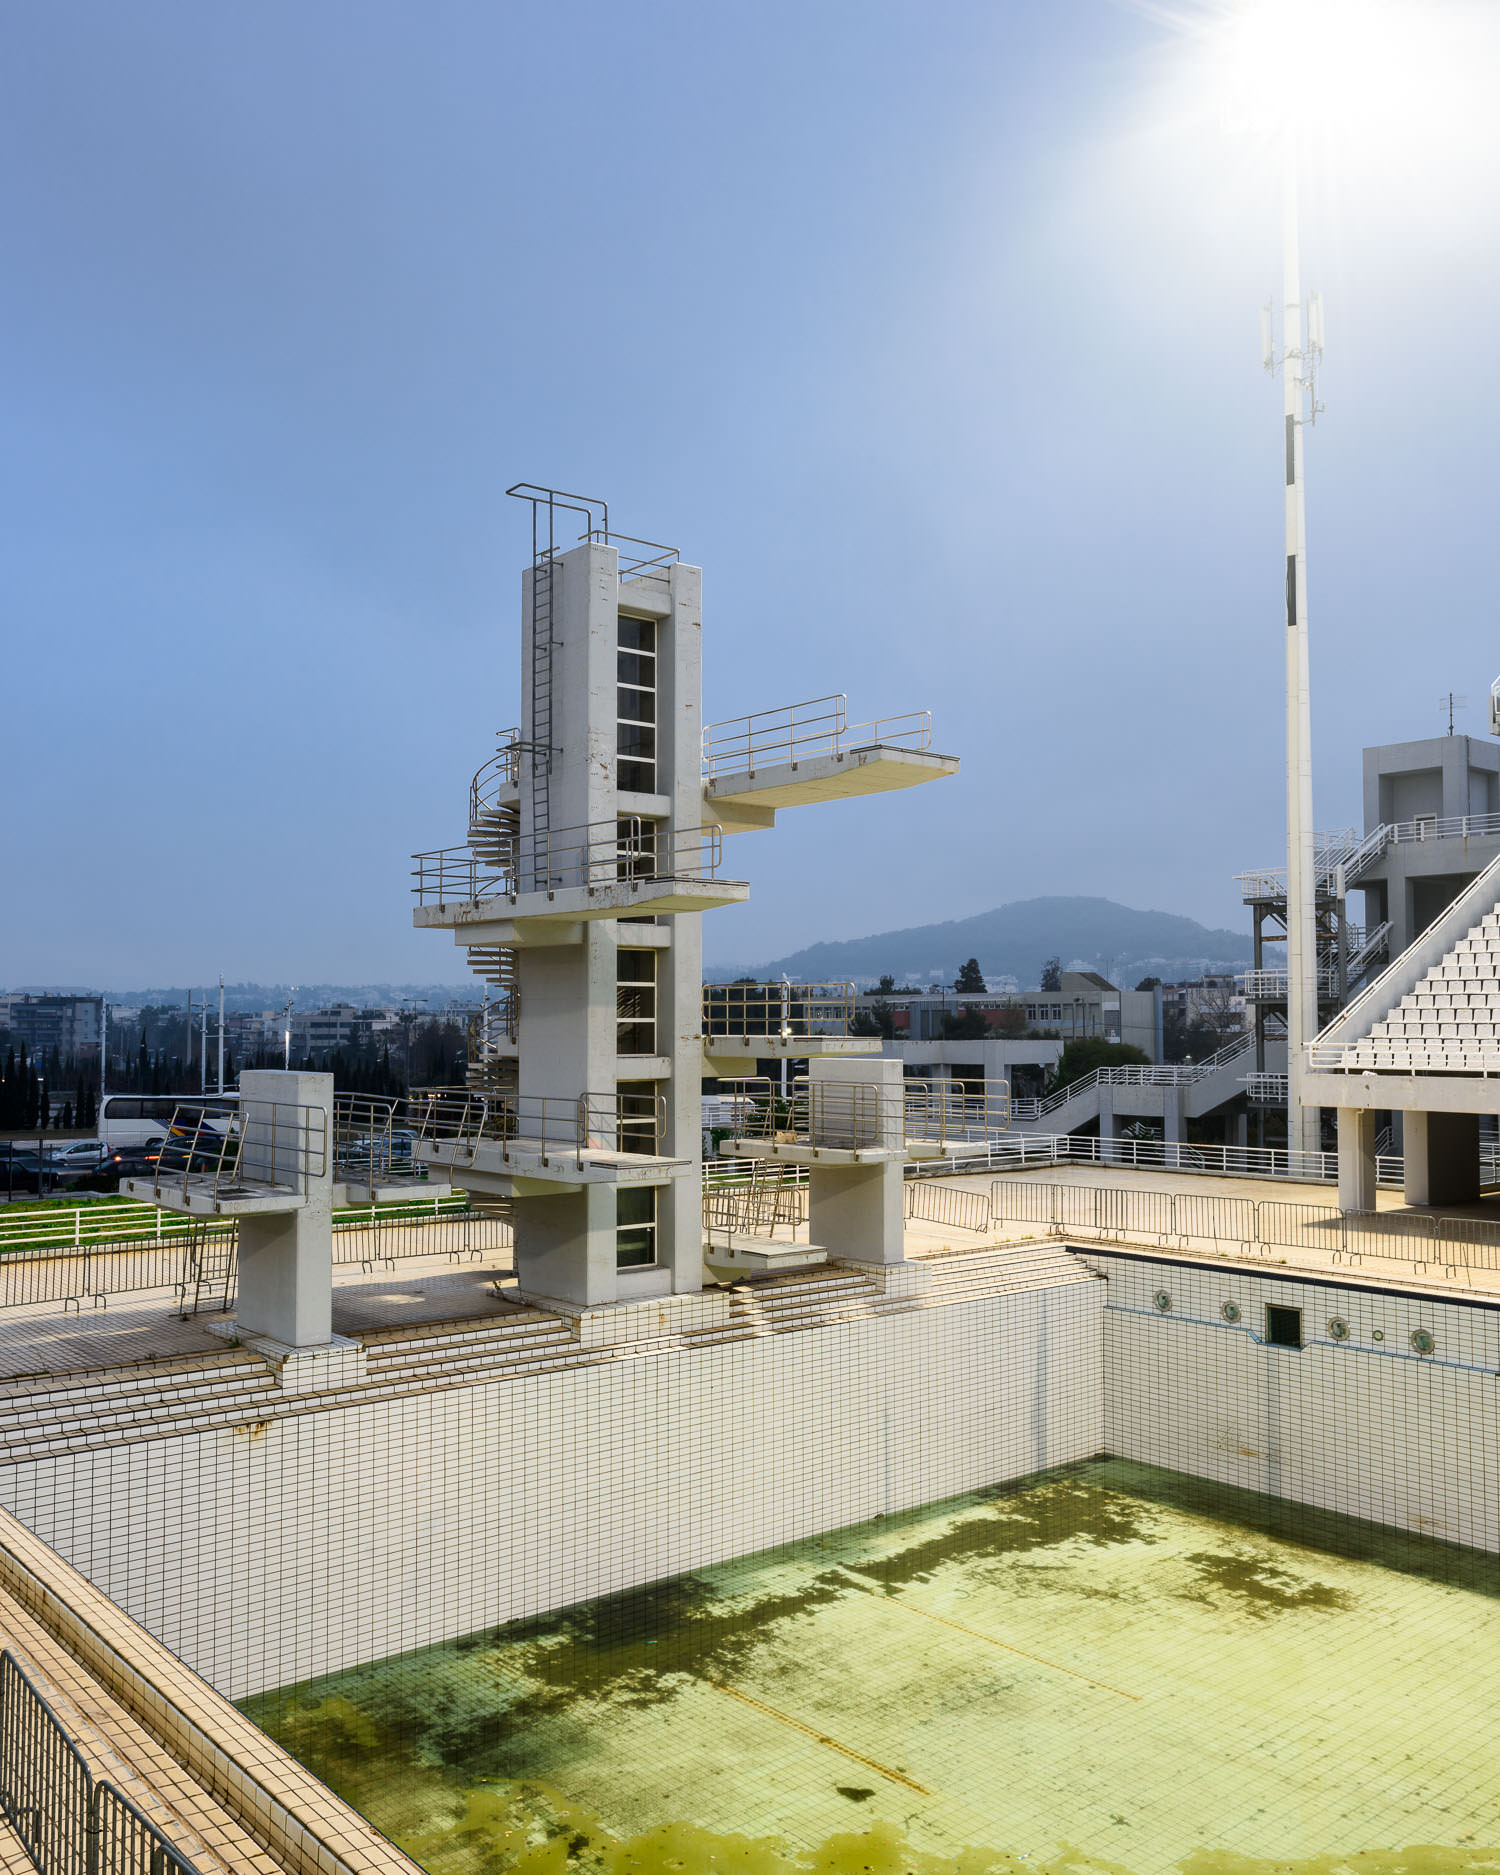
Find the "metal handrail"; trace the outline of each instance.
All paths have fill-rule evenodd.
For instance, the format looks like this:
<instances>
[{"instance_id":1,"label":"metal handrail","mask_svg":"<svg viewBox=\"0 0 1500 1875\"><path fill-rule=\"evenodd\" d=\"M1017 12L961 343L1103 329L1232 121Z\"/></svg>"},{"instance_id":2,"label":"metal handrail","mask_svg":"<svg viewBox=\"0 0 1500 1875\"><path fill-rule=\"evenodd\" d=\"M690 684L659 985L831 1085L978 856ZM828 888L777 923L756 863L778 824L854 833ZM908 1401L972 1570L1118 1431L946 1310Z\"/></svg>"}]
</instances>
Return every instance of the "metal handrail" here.
<instances>
[{"instance_id":1,"label":"metal handrail","mask_svg":"<svg viewBox=\"0 0 1500 1875\"><path fill-rule=\"evenodd\" d=\"M821 754L843 754L857 748L891 745L925 750L931 742L931 712L915 711L852 725L847 722L847 698L842 692L832 695L803 701L706 726L703 735L703 772L706 780L722 774L754 770L769 763L791 763Z\"/></svg>"},{"instance_id":2,"label":"metal handrail","mask_svg":"<svg viewBox=\"0 0 1500 1875\"><path fill-rule=\"evenodd\" d=\"M218 1200L270 1191L305 1194L309 1182L327 1175L330 1115L322 1107L274 1101L244 1094L178 1102L151 1176L156 1199L179 1188L185 1203L191 1194ZM227 1130L218 1131L209 1118L223 1119L226 1103L230 1107Z\"/></svg>"},{"instance_id":3,"label":"metal handrail","mask_svg":"<svg viewBox=\"0 0 1500 1875\"><path fill-rule=\"evenodd\" d=\"M1036 1119L1059 1109L1075 1099L1100 1086L1174 1086L1191 1085L1210 1077L1236 1061L1254 1047L1255 1036L1249 1030L1200 1062L1177 1064L1137 1064L1097 1070L1068 1084L1050 1095L1036 1100L1017 1099L1012 1104L1017 1118Z\"/></svg>"},{"instance_id":4,"label":"metal handrail","mask_svg":"<svg viewBox=\"0 0 1500 1875\"><path fill-rule=\"evenodd\" d=\"M848 1037L852 1027L856 992L852 983L784 983L786 982L704 984L702 1009L703 1033L709 1036L777 1037L787 1039L802 1037Z\"/></svg>"},{"instance_id":5,"label":"metal handrail","mask_svg":"<svg viewBox=\"0 0 1500 1875\"><path fill-rule=\"evenodd\" d=\"M1323 1072L1380 1073L1474 1074L1487 1077L1500 1073L1500 1042L1456 1037L1392 1038L1367 1035L1344 1042L1306 1044L1305 1053L1310 1069ZM1407 1059L1385 1063L1356 1057L1361 1050L1399 1054Z\"/></svg>"},{"instance_id":6,"label":"metal handrail","mask_svg":"<svg viewBox=\"0 0 1500 1875\"><path fill-rule=\"evenodd\" d=\"M628 1157L659 1157L665 1127L666 1097L633 1089L563 1096L463 1088L414 1089L408 1096L409 1119L419 1144L465 1154L471 1160L481 1145L498 1145L502 1161L514 1155L527 1158L572 1155L581 1169L585 1152Z\"/></svg>"},{"instance_id":7,"label":"metal handrail","mask_svg":"<svg viewBox=\"0 0 1500 1875\"><path fill-rule=\"evenodd\" d=\"M1284 1001L1287 993L1287 971L1274 969L1253 969L1242 973L1238 980L1245 996L1250 1001ZM1319 991L1326 995L1336 994L1338 987L1338 972L1330 966L1323 966L1317 973Z\"/></svg>"},{"instance_id":8,"label":"metal handrail","mask_svg":"<svg viewBox=\"0 0 1500 1875\"><path fill-rule=\"evenodd\" d=\"M524 745L519 727L499 732L500 747L476 772L470 783L469 823L472 830L479 825L481 815L497 811L499 792L506 787L519 786L520 760Z\"/></svg>"},{"instance_id":9,"label":"metal handrail","mask_svg":"<svg viewBox=\"0 0 1500 1875\"><path fill-rule=\"evenodd\" d=\"M844 1151L901 1150L911 1142L927 1145L988 1141L1010 1124L1010 1089L1004 1081L906 1080L898 1084L798 1077L784 1098L766 1077L738 1077L720 1083L742 1094L733 1104L729 1137L735 1141L762 1141Z\"/></svg>"},{"instance_id":10,"label":"metal handrail","mask_svg":"<svg viewBox=\"0 0 1500 1875\"><path fill-rule=\"evenodd\" d=\"M1315 869L1318 886L1325 887L1331 884L1337 867L1346 864L1374 836L1367 836L1363 843L1356 829L1348 828L1315 834ZM1284 867L1251 869L1236 876L1245 901L1284 896L1286 891L1286 872Z\"/></svg>"},{"instance_id":11,"label":"metal handrail","mask_svg":"<svg viewBox=\"0 0 1500 1875\"><path fill-rule=\"evenodd\" d=\"M1406 821L1379 824L1360 840L1353 831L1318 836L1321 843L1317 861L1317 884L1321 889L1334 885L1336 872L1342 867L1345 885L1349 885L1391 845L1447 838L1500 837L1500 812L1476 815L1442 816L1418 816ZM1284 896L1286 888L1285 868L1262 868L1240 874L1237 881L1246 901Z\"/></svg>"},{"instance_id":12,"label":"metal handrail","mask_svg":"<svg viewBox=\"0 0 1500 1875\"><path fill-rule=\"evenodd\" d=\"M1383 830L1391 844L1445 838L1493 837L1500 834L1500 812L1480 815L1442 816L1418 816L1408 821L1388 824Z\"/></svg>"},{"instance_id":13,"label":"metal handrail","mask_svg":"<svg viewBox=\"0 0 1500 1875\"><path fill-rule=\"evenodd\" d=\"M401 1102L395 1098L348 1093L335 1094L333 1122L333 1160L336 1175L347 1184L357 1182L366 1184L373 1193L376 1186L395 1178L412 1178L416 1174L410 1134L397 1132L395 1124Z\"/></svg>"},{"instance_id":14,"label":"metal handrail","mask_svg":"<svg viewBox=\"0 0 1500 1875\"><path fill-rule=\"evenodd\" d=\"M592 892L631 882L684 880L700 882L715 878L722 856L722 832L717 823L671 833L658 823L637 821L634 830L621 833L619 819L515 838L509 866L475 853L468 844L413 855L413 891L421 905L471 903L582 886Z\"/></svg>"}]
</instances>

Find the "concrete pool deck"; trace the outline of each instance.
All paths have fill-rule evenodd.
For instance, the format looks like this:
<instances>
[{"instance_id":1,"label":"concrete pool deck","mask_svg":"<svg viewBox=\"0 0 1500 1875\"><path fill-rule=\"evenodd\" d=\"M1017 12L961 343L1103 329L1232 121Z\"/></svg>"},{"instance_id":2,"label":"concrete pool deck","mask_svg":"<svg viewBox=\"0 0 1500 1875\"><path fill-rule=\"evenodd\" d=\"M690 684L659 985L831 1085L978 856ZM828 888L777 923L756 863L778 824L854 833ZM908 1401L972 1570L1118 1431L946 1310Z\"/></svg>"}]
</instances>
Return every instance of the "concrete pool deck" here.
<instances>
[{"instance_id":1,"label":"concrete pool deck","mask_svg":"<svg viewBox=\"0 0 1500 1875\"><path fill-rule=\"evenodd\" d=\"M1136 1245L1165 1257L1301 1271L1398 1289L1500 1296L1500 1266L1453 1269L1437 1263L1364 1251L1354 1256L1314 1242L1259 1251L1219 1238L1069 1228L1058 1233L1036 1223L996 1220L977 1233L950 1223L908 1218L905 1235L907 1257L919 1260L1050 1240ZM0 1382L88 1371L147 1361L222 1355L224 1343L209 1327L222 1313L180 1317L174 1292L165 1289L117 1295L107 1306L75 1312L54 1301L0 1309ZM491 1253L478 1262L441 1252L426 1257L403 1256L397 1269L339 1265L334 1274L334 1332L357 1339L404 1327L503 1319L517 1308L509 1253ZM1012 1172L963 1175L915 1184L987 1196L994 1184L1057 1185L1074 1189L1107 1188L1190 1197L1336 1209L1336 1186L1095 1166L1047 1166ZM1397 1192L1386 1190L1377 1198L1381 1219L1408 1217L1467 1218L1500 1224L1500 1199L1434 1211L1408 1207ZM776 1242L807 1241L807 1225L767 1232Z\"/></svg>"}]
</instances>

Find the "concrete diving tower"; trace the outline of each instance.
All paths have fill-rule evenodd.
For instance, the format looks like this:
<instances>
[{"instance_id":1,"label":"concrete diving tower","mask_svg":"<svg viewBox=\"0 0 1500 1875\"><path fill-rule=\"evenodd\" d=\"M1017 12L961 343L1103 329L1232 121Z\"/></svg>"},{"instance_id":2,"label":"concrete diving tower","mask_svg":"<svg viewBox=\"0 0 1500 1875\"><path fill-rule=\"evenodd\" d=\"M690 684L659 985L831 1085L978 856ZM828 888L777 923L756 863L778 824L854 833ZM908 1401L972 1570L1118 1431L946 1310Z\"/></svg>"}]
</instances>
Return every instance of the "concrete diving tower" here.
<instances>
[{"instance_id":1,"label":"concrete diving tower","mask_svg":"<svg viewBox=\"0 0 1500 1875\"><path fill-rule=\"evenodd\" d=\"M955 759L931 754L925 714L850 727L842 697L761 713L704 733L701 707L702 575L672 548L618 534L603 500L520 484L508 492L531 505L532 554L521 592L520 719L472 779L466 843L414 857L415 925L448 931L498 997L473 1027L466 1088L417 1091L412 1108L418 1162L471 1189L512 1198L519 1291L576 1322L593 1339L709 1324L728 1299L703 1293L702 1079L770 1060L838 1061L879 1048L838 1022L777 1019L768 1033L765 1008L717 1020L703 983L700 913L744 901L749 887L720 877L723 832L770 827L778 808L897 788L956 772ZM893 1250L885 1222L847 1241L868 1262L900 1257L899 1202ZM867 1157L850 1176L884 1175Z\"/></svg>"},{"instance_id":2,"label":"concrete diving tower","mask_svg":"<svg viewBox=\"0 0 1500 1875\"><path fill-rule=\"evenodd\" d=\"M959 773L959 758L932 752L930 712L921 711L850 725L847 719L847 698L841 692L710 725L704 732L704 815L727 834L771 828L778 809L893 791Z\"/></svg>"}]
</instances>

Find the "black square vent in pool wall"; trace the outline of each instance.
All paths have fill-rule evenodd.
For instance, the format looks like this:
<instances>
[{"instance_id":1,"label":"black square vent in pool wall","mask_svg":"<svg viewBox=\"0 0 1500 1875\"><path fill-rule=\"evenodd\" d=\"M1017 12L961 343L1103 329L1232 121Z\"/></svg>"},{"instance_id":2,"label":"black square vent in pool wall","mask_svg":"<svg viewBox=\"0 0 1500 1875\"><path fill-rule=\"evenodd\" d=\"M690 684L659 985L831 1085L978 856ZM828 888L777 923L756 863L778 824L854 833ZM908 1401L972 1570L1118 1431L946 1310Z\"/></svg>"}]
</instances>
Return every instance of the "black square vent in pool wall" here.
<instances>
[{"instance_id":1,"label":"black square vent in pool wall","mask_svg":"<svg viewBox=\"0 0 1500 1875\"><path fill-rule=\"evenodd\" d=\"M1299 1349L1303 1346L1302 1329L1302 1312L1300 1308L1272 1305L1266 1305L1266 1338L1269 1345Z\"/></svg>"}]
</instances>

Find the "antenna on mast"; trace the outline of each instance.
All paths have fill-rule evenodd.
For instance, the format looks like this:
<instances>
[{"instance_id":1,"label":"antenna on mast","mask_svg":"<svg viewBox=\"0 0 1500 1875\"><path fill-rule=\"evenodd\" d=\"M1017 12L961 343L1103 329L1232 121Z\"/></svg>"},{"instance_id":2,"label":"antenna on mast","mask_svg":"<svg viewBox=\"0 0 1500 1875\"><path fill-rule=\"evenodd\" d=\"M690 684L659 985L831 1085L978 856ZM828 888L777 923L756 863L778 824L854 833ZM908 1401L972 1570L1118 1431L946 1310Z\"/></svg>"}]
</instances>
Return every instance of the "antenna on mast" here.
<instances>
[{"instance_id":1,"label":"antenna on mast","mask_svg":"<svg viewBox=\"0 0 1500 1875\"><path fill-rule=\"evenodd\" d=\"M1468 708L1468 697L1451 691L1438 699L1438 707L1440 711L1446 711L1448 724L1447 734L1451 736L1455 733L1454 722L1455 712Z\"/></svg>"}]
</instances>

